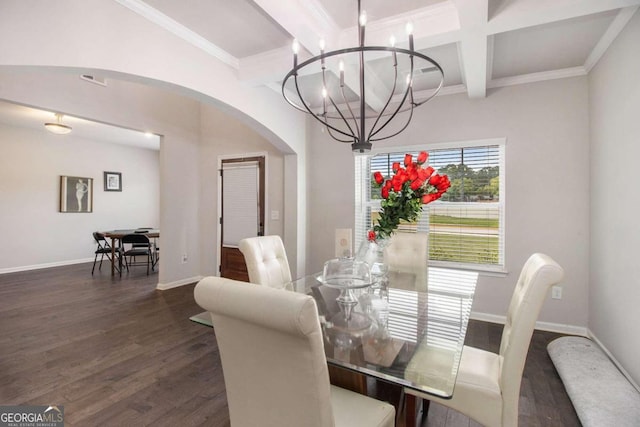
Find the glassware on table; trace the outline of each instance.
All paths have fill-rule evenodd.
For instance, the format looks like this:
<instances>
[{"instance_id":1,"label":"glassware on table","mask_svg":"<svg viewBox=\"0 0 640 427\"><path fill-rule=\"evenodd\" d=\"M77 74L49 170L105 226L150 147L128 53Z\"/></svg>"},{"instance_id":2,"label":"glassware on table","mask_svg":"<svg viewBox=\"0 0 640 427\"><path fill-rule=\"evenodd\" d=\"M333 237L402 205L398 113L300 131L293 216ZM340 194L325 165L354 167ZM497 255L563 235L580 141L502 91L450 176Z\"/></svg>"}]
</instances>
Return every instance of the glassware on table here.
<instances>
[{"instance_id":1,"label":"glassware on table","mask_svg":"<svg viewBox=\"0 0 640 427\"><path fill-rule=\"evenodd\" d=\"M322 283L329 287L339 289L340 293L336 300L341 312L334 316L331 320L335 327L339 327L351 330L367 329L371 323L370 319L365 315L353 311L354 307L358 304L358 300L352 290L365 288L371 285L371 274L369 265L362 261L356 260L352 258L339 258L327 261L324 266L322 278Z\"/></svg>"}]
</instances>

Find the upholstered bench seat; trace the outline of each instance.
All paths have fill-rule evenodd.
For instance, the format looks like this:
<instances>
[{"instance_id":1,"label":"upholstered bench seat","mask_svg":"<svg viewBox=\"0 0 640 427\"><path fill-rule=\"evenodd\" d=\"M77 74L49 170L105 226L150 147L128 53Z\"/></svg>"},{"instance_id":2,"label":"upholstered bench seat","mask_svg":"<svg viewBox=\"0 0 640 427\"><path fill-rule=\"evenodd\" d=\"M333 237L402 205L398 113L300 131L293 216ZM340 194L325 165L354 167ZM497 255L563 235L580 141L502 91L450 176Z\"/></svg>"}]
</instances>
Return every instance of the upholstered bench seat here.
<instances>
[{"instance_id":1,"label":"upholstered bench seat","mask_svg":"<svg viewBox=\"0 0 640 427\"><path fill-rule=\"evenodd\" d=\"M583 337L561 337L549 343L547 349L583 426L588 427L636 427L640 426L640 394L616 367L603 351L592 341Z\"/></svg>"}]
</instances>

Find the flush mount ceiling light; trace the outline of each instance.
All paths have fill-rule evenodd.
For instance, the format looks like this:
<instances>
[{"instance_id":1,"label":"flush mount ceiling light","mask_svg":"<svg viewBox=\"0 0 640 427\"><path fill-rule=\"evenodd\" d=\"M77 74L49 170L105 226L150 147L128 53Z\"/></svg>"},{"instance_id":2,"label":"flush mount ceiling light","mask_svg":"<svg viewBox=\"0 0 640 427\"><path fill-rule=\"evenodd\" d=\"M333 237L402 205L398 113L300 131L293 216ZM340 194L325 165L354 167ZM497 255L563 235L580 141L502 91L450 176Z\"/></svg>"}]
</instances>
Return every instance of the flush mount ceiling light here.
<instances>
[{"instance_id":1,"label":"flush mount ceiling light","mask_svg":"<svg viewBox=\"0 0 640 427\"><path fill-rule=\"evenodd\" d=\"M358 46L325 52L325 41L320 39L320 54L298 64L298 41L293 42L293 67L285 77L282 84L282 95L294 108L309 114L324 125L329 135L338 142L351 143L353 152L371 151L372 142L387 139L397 135L407 128L413 115L413 109L433 98L443 86L444 76L442 68L432 59L414 50L413 29L411 23L407 23L408 49L395 47L395 37L391 37L390 46L365 46L366 13L360 9L362 1L358 0ZM414 76L433 73L440 82L423 100L416 101L413 88Z\"/></svg>"},{"instance_id":2,"label":"flush mount ceiling light","mask_svg":"<svg viewBox=\"0 0 640 427\"><path fill-rule=\"evenodd\" d=\"M55 134L67 134L72 131L72 127L64 124L63 125L61 121L64 114L56 113L55 115L56 119L56 123L48 122L44 124L45 128L49 131Z\"/></svg>"}]
</instances>

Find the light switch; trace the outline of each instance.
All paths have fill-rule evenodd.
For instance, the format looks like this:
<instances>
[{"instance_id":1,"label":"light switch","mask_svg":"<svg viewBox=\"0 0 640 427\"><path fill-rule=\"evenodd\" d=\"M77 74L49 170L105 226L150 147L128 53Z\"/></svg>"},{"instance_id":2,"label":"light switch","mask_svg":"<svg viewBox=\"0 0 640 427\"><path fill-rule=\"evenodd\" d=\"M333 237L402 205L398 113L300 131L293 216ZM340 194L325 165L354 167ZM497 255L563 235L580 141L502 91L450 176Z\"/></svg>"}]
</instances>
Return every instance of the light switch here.
<instances>
[{"instance_id":1,"label":"light switch","mask_svg":"<svg viewBox=\"0 0 640 427\"><path fill-rule=\"evenodd\" d=\"M279 220L279 211L276 210L272 210L271 213L271 220Z\"/></svg>"}]
</instances>

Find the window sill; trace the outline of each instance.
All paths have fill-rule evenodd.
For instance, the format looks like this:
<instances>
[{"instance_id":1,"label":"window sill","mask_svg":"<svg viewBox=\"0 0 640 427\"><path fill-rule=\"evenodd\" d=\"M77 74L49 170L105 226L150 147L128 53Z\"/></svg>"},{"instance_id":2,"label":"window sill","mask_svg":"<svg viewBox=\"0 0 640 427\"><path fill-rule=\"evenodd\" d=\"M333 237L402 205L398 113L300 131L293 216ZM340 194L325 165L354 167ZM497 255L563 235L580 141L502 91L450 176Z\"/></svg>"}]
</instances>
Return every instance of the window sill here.
<instances>
[{"instance_id":1,"label":"window sill","mask_svg":"<svg viewBox=\"0 0 640 427\"><path fill-rule=\"evenodd\" d=\"M477 265L457 263L440 261L429 261L429 265L432 265L436 267L456 269L463 270L474 271L484 276L495 277L506 277L510 273L501 266L493 266Z\"/></svg>"}]
</instances>

